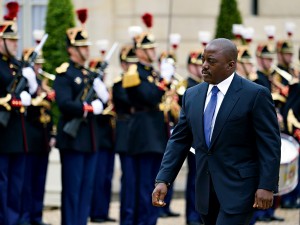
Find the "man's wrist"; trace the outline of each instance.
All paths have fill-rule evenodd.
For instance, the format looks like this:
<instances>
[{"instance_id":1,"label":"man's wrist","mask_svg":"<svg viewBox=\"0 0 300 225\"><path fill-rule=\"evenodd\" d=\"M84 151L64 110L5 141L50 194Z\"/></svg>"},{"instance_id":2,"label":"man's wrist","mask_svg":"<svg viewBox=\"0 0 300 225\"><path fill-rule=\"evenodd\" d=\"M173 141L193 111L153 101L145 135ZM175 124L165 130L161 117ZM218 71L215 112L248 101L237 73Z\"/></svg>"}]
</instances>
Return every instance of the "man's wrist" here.
<instances>
[{"instance_id":1,"label":"man's wrist","mask_svg":"<svg viewBox=\"0 0 300 225\"><path fill-rule=\"evenodd\" d=\"M168 187L172 184L162 180L155 180L155 186L157 186L157 184L162 183L166 184L167 188Z\"/></svg>"}]
</instances>

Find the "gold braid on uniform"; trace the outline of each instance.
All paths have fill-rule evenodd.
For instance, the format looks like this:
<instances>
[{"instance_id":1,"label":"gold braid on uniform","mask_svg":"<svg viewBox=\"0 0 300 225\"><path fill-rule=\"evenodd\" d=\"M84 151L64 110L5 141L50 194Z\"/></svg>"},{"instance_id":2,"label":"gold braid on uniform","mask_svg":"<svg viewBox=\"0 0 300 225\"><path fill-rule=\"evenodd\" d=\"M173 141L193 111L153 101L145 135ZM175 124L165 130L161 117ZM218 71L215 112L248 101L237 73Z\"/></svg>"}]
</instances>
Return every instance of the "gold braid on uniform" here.
<instances>
[{"instance_id":1,"label":"gold braid on uniform","mask_svg":"<svg viewBox=\"0 0 300 225\"><path fill-rule=\"evenodd\" d=\"M287 119L287 128L289 133L292 134L293 134L293 126L300 129L300 123L295 116L293 111L291 108L288 112Z\"/></svg>"},{"instance_id":2,"label":"gold braid on uniform","mask_svg":"<svg viewBox=\"0 0 300 225\"><path fill-rule=\"evenodd\" d=\"M5 97L1 98L0 99L0 105L1 105L6 108L7 111L10 111L11 109L11 107L8 102L12 99L12 95L11 94L7 94Z\"/></svg>"},{"instance_id":3,"label":"gold braid on uniform","mask_svg":"<svg viewBox=\"0 0 300 225\"><path fill-rule=\"evenodd\" d=\"M134 87L140 85L141 82L138 71L137 70L137 65L135 64L131 65L130 65L127 72L125 73L124 74L122 82L122 87L125 88L129 88Z\"/></svg>"},{"instance_id":4,"label":"gold braid on uniform","mask_svg":"<svg viewBox=\"0 0 300 225\"><path fill-rule=\"evenodd\" d=\"M67 70L69 66L69 63L65 62L63 63L58 67L56 69L56 73L58 74L65 73Z\"/></svg>"}]
</instances>

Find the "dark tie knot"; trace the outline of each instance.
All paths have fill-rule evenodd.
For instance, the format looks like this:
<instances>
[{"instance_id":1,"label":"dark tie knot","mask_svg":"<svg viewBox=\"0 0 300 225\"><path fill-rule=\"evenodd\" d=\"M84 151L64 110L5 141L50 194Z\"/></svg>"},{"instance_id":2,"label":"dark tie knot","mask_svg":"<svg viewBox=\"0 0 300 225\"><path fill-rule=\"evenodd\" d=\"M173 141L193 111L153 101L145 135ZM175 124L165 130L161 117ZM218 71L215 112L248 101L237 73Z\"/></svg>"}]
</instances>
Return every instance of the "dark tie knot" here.
<instances>
[{"instance_id":1,"label":"dark tie knot","mask_svg":"<svg viewBox=\"0 0 300 225\"><path fill-rule=\"evenodd\" d=\"M219 91L219 88L217 86L213 86L212 91L212 95L216 95Z\"/></svg>"}]
</instances>

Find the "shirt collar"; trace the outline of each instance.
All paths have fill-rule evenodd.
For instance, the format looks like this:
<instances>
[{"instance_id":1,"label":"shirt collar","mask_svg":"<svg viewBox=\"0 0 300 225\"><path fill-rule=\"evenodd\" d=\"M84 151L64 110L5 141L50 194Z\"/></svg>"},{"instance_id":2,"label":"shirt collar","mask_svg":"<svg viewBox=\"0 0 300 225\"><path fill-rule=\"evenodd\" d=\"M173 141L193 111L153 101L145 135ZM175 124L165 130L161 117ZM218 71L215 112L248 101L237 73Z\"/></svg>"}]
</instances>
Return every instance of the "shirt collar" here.
<instances>
[{"instance_id":1,"label":"shirt collar","mask_svg":"<svg viewBox=\"0 0 300 225\"><path fill-rule=\"evenodd\" d=\"M230 76L218 84L217 85L209 84L208 91L207 90L207 95L210 94L211 90L212 90L213 86L217 86L218 87L220 92L225 96L226 93L233 79L234 75L234 74L233 72Z\"/></svg>"}]
</instances>

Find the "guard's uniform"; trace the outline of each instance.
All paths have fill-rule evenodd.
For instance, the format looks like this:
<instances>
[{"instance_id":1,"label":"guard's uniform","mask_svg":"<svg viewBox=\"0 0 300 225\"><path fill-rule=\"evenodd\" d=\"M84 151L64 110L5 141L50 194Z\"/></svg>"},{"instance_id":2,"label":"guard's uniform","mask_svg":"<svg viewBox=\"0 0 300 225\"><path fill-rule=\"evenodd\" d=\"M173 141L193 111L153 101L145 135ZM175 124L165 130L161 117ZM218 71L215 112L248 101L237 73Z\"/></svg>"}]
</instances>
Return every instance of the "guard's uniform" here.
<instances>
[{"instance_id":1,"label":"guard's uniform","mask_svg":"<svg viewBox=\"0 0 300 225\"><path fill-rule=\"evenodd\" d=\"M186 203L185 214L187 224L199 223L199 224L203 223L200 214L196 211L195 204L195 198L196 200L195 194L196 190L195 190L196 168L196 163L195 156L196 155L191 152L188 153L187 160L188 170L186 187L185 194ZM190 53L188 57L187 64L193 64L194 66L198 66L202 65L202 53L197 51L194 51ZM187 79L187 89L196 85L202 82L203 81L200 77L195 77L195 75L190 75Z\"/></svg>"},{"instance_id":2,"label":"guard's uniform","mask_svg":"<svg viewBox=\"0 0 300 225\"><path fill-rule=\"evenodd\" d=\"M81 66L70 60L69 63L64 63L56 69L57 75L53 86L56 93L56 101L61 113L58 124L57 131L57 146L60 151L62 171L62 183L61 212L62 216L61 221L62 225L77 225L87 224L87 220L89 216L93 186L94 177L97 158L96 152L99 147L98 133L99 129L96 118L97 116L92 113L85 111L83 102L87 92L94 86L85 85L89 80L88 72ZM67 30L68 46L75 48L82 46L88 46L87 33L83 28L71 28ZM77 134L73 137L64 131L66 124L73 119L83 119L79 127ZM83 120L84 114L87 115ZM91 104L89 101L87 104Z\"/></svg>"},{"instance_id":3,"label":"guard's uniform","mask_svg":"<svg viewBox=\"0 0 300 225\"><path fill-rule=\"evenodd\" d=\"M99 141L99 145L96 152L97 158L94 183L90 214L91 222L96 222L115 221L109 217L109 208L111 200L112 188L112 182L114 167L114 163L115 155L113 149L114 145L113 134L113 122L114 118L108 113L112 113L112 111L106 113L106 115L102 114L96 117L96 121L99 128L98 136L96 137ZM90 63L90 69L94 70L101 66L101 60L93 60L99 63ZM105 104L104 107L106 110L109 104Z\"/></svg>"},{"instance_id":4,"label":"guard's uniform","mask_svg":"<svg viewBox=\"0 0 300 225\"><path fill-rule=\"evenodd\" d=\"M158 107L164 93L164 89L157 84L161 79L152 67L138 62L137 65L132 65L124 75L123 82L123 86L126 90L132 106L131 110L132 114L129 122L128 137L128 146L129 154L134 155L135 161L136 191L136 201L135 224L156 224L158 213L158 209L153 206L150 199L153 187L153 182L159 169L161 161L167 142L167 129L164 122L164 117L163 113ZM136 36L136 47L141 48L154 48L153 40L147 33L143 33Z\"/></svg>"},{"instance_id":5,"label":"guard's uniform","mask_svg":"<svg viewBox=\"0 0 300 225\"><path fill-rule=\"evenodd\" d=\"M256 72L257 76L256 79L253 79L254 82L268 88L272 95L273 101L274 101L277 113L281 113L281 108L285 101L285 97L281 94L280 89L273 84L275 83L272 83L273 76L274 74L271 68L263 68L266 70L264 71L257 70ZM267 221L276 220L283 221L284 219L275 215L275 210L278 206L278 202L279 200L275 195L274 202L274 203L272 207L266 210L256 210L254 214L250 223L251 225L256 223L254 222L258 221ZM273 59L274 55L274 53L270 48L268 44L258 44L256 53L257 57L272 59Z\"/></svg>"},{"instance_id":6,"label":"guard's uniform","mask_svg":"<svg viewBox=\"0 0 300 225\"><path fill-rule=\"evenodd\" d=\"M129 124L131 113L131 109L132 105L127 95L126 90L122 86L123 73L114 80L114 84L112 90L114 109L116 113L115 141L115 152L119 154L121 166L122 174L121 180L120 201L120 225L130 225L134 224L134 215L136 208L136 187L135 164L134 157L129 153L128 140L128 134ZM120 54L120 62L125 64L127 66L138 61L131 45L122 47Z\"/></svg>"},{"instance_id":7,"label":"guard's uniform","mask_svg":"<svg viewBox=\"0 0 300 225\"><path fill-rule=\"evenodd\" d=\"M42 79L38 77L39 89L37 96L32 99L32 105L27 108L26 125L28 144L28 153L26 159L26 166L25 170L26 178L24 181L22 195L22 211L20 221L21 224L44 224L42 221L42 217L44 205L44 198L46 178L48 162L48 158L50 150L49 141L50 143L50 138L55 136L53 129L53 126L51 112L51 105L54 99L54 92L49 86L46 90L42 84ZM44 61L42 54L40 53L35 61L35 67L40 67ZM33 50L34 49L25 49L23 55L23 60L28 60Z\"/></svg>"},{"instance_id":8,"label":"guard's uniform","mask_svg":"<svg viewBox=\"0 0 300 225\"><path fill-rule=\"evenodd\" d=\"M13 80L19 68L14 63L20 64L14 58L5 56L0 53L0 115L3 116L3 113L7 113L10 117L7 124L0 124L0 202L0 224L7 225L12 225L17 224L20 215L21 207L21 193L24 176L25 162L25 155L28 151L27 138L27 133L25 129L25 118L23 109L19 107L11 107L12 103L11 99L6 100L5 98L9 92L7 91L13 91L16 86L12 86L12 90L8 90L9 86ZM5 21L0 23L1 29L0 37L6 42L6 39L18 39L15 27L16 27L15 21ZM12 94L12 97L19 97ZM19 84L17 80L16 85Z\"/></svg>"},{"instance_id":9,"label":"guard's uniform","mask_svg":"<svg viewBox=\"0 0 300 225\"><path fill-rule=\"evenodd\" d=\"M132 115L129 124L129 131L128 144L129 154L134 155L136 162L135 168L137 181L136 188L137 192L136 203L138 213L136 214L138 222L134 224L142 224L142 221L149 221L149 224L156 224L156 220L158 215L158 209L153 207L151 204L151 198L146 196L151 196L153 185L153 181L159 169L161 161L167 141L167 129L165 125L163 112L158 110L158 106L165 91L160 90L152 81L158 78L152 67L146 66L140 63L137 63L137 72L141 80L140 85L126 89L130 100L133 106L132 109Z\"/></svg>"},{"instance_id":10,"label":"guard's uniform","mask_svg":"<svg viewBox=\"0 0 300 225\"><path fill-rule=\"evenodd\" d=\"M298 129L300 128L299 124L300 118L300 104L299 97L300 91L299 78L299 74L291 67L289 62L282 62L282 64L278 64L278 68L289 73L292 78L288 80L284 77L279 77L279 81L284 85L288 86L289 90L287 100L286 98L286 103L282 110L283 117L285 126L284 132L289 135L294 136L299 143L300 137ZM300 208L300 183L298 180L298 184L294 190L287 194L281 196L281 207L286 208ZM293 55L293 45L291 41L285 40L287 41L277 41L277 52L284 58L285 54ZM298 178L300 173L300 160L299 165ZM299 79L294 82L294 78Z\"/></svg>"}]
</instances>

